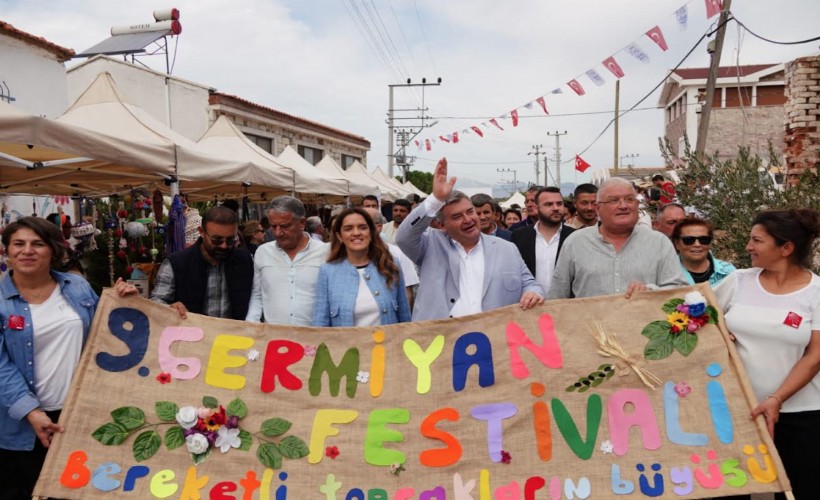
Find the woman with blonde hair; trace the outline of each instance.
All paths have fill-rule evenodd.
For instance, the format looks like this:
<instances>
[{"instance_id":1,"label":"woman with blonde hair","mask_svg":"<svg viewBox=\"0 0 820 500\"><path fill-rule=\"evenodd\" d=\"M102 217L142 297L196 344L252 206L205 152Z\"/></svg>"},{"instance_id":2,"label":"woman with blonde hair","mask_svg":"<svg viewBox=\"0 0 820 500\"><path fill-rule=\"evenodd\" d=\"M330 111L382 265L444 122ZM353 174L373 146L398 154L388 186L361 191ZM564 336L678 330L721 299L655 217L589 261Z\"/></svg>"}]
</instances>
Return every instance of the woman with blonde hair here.
<instances>
[{"instance_id":1,"label":"woman with blonde hair","mask_svg":"<svg viewBox=\"0 0 820 500\"><path fill-rule=\"evenodd\" d=\"M365 210L357 207L344 210L334 220L331 233L331 247L327 262L320 267L316 288L316 297L312 321L312 326L375 326L410 321L410 312L403 278L400 269L376 231L374 222Z\"/></svg>"}]
</instances>

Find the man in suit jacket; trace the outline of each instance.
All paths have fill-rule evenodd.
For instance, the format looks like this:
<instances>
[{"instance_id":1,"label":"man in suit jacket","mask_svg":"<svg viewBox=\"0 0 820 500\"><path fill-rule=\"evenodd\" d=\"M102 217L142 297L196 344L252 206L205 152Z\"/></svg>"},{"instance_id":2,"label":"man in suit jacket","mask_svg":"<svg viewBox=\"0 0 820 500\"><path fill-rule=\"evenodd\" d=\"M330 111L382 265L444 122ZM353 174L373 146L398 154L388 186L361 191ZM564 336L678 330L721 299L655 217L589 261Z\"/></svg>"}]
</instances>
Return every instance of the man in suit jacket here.
<instances>
[{"instance_id":1,"label":"man in suit jacket","mask_svg":"<svg viewBox=\"0 0 820 500\"><path fill-rule=\"evenodd\" d=\"M526 265L538 283L548 294L553 272L564 240L575 230L562 222L564 205L560 190L556 187L547 187L539 190L535 196L538 220L535 225L519 228L513 232L512 241L517 247Z\"/></svg>"},{"instance_id":2,"label":"man in suit jacket","mask_svg":"<svg viewBox=\"0 0 820 500\"><path fill-rule=\"evenodd\" d=\"M492 199L489 195L482 193L478 193L469 198L474 207L479 220L480 231L485 234L498 237L510 241L513 233L498 226L496 222L495 207Z\"/></svg>"},{"instance_id":3,"label":"man in suit jacket","mask_svg":"<svg viewBox=\"0 0 820 500\"><path fill-rule=\"evenodd\" d=\"M452 190L457 178L447 179L447 161L442 157L435 169L432 195L414 209L398 229L396 240L402 251L420 267L420 286L413 313L413 321L463 316L517 303L525 310L543 303L544 292L527 268L515 246L505 240L481 234L477 213L469 198L461 192ZM443 230L427 230L434 216L443 224Z\"/></svg>"}]
</instances>

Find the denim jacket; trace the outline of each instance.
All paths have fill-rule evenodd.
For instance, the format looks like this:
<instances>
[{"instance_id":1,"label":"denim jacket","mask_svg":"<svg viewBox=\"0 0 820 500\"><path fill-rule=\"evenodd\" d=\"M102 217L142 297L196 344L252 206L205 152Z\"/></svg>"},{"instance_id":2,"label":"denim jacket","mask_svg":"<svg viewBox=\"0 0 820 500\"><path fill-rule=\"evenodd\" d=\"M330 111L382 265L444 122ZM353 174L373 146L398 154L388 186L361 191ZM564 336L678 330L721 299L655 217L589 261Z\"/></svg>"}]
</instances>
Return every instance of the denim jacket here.
<instances>
[{"instance_id":1,"label":"denim jacket","mask_svg":"<svg viewBox=\"0 0 820 500\"><path fill-rule=\"evenodd\" d=\"M316 288L316 296L312 319L312 326L354 326L354 310L358 293L360 277L358 270L346 260L323 264L320 268ZM365 281L379 306L382 325L410 321L410 313L403 276L399 272L399 280L389 289L383 275L379 273L376 265L371 262L364 271L371 278Z\"/></svg>"},{"instance_id":2,"label":"denim jacket","mask_svg":"<svg viewBox=\"0 0 820 500\"><path fill-rule=\"evenodd\" d=\"M10 275L0 281L0 448L8 450L32 450L36 437L25 416L39 406L35 386L34 352L32 322L29 305L20 295ZM99 298L88 283L81 277L74 274L63 273L51 270L51 276L56 281L65 300L79 315L83 324L83 343L85 343ZM22 329L9 329L9 320L12 315L23 316L24 324Z\"/></svg>"}]
</instances>

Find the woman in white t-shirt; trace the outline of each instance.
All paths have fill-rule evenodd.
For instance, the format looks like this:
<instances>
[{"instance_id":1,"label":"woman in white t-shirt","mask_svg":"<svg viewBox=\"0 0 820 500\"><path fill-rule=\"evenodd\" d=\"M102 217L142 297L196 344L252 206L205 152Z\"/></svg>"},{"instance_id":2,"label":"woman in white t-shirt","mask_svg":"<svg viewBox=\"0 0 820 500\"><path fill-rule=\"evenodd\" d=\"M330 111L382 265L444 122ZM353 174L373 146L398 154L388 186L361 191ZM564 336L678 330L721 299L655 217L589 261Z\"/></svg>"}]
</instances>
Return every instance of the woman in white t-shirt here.
<instances>
[{"instance_id":1,"label":"woman in white t-shirt","mask_svg":"<svg viewBox=\"0 0 820 500\"><path fill-rule=\"evenodd\" d=\"M755 217L747 248L754 268L733 272L714 289L725 315L726 327L735 336L737 349L759 403L751 413L752 418L763 415L781 458L797 499L815 498L820 490L820 371L820 277L808 270L813 242L820 233L820 215L815 211L807 209L763 211Z\"/></svg>"}]
</instances>

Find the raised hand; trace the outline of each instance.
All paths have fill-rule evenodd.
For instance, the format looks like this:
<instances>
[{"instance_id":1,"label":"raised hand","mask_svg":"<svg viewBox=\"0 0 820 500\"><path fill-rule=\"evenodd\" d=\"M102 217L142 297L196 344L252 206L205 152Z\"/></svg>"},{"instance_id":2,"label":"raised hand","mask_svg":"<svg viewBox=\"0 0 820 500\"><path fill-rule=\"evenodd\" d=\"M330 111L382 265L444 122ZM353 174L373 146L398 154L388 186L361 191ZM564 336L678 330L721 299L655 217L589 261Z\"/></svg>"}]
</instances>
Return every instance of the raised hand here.
<instances>
[{"instance_id":1,"label":"raised hand","mask_svg":"<svg viewBox=\"0 0 820 500\"><path fill-rule=\"evenodd\" d=\"M449 197L453 190L454 185L457 179L456 177L453 177L448 180L447 175L447 161L444 157L437 163L433 177L433 190L432 194L440 201L446 201Z\"/></svg>"}]
</instances>

